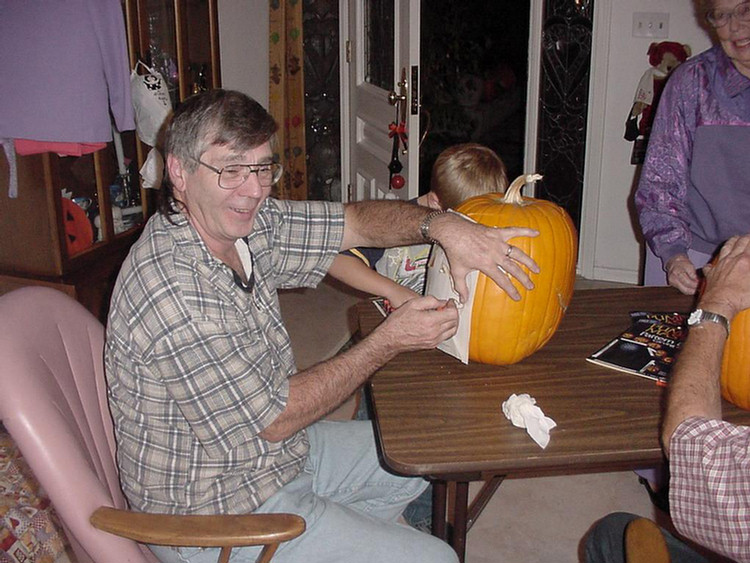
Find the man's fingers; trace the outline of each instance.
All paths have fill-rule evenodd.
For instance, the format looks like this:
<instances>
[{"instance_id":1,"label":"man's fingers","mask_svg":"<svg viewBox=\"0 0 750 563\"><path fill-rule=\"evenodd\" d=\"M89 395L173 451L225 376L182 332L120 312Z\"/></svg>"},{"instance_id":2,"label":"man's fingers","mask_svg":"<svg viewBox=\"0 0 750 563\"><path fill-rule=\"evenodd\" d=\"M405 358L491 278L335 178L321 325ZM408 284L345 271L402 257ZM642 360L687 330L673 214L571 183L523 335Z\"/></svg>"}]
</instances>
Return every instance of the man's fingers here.
<instances>
[{"instance_id":1,"label":"man's fingers","mask_svg":"<svg viewBox=\"0 0 750 563\"><path fill-rule=\"evenodd\" d=\"M508 273L506 270L499 266L496 272L485 273L515 301L520 300L520 294L512 282ZM528 276L526 276L527 280Z\"/></svg>"},{"instance_id":2,"label":"man's fingers","mask_svg":"<svg viewBox=\"0 0 750 563\"><path fill-rule=\"evenodd\" d=\"M462 273L453 276L454 289L459 294L459 298L461 303L466 303L469 295L468 287L466 283L466 273Z\"/></svg>"},{"instance_id":3,"label":"man's fingers","mask_svg":"<svg viewBox=\"0 0 750 563\"><path fill-rule=\"evenodd\" d=\"M539 273L540 269L536 262L528 255L522 250L518 247L514 246L513 245L511 254L506 253L506 257L512 262L516 262L525 266L531 271L535 273Z\"/></svg>"}]
</instances>

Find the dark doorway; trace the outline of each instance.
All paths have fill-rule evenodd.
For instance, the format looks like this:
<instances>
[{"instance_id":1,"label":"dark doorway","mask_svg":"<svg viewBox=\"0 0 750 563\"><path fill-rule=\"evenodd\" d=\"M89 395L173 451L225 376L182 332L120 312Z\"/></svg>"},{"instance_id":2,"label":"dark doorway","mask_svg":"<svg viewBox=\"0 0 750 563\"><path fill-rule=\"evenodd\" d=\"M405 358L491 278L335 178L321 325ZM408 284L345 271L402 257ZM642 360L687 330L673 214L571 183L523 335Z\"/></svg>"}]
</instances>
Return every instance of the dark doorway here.
<instances>
[{"instance_id":1,"label":"dark doorway","mask_svg":"<svg viewBox=\"0 0 750 563\"><path fill-rule=\"evenodd\" d=\"M524 160L530 0L467 0L460 2L453 0L422 1L421 31L422 142L420 148L420 191L424 193L429 190L430 171L437 156L444 149L457 143L474 142L483 144L495 150L505 163L511 179L522 173Z\"/></svg>"}]
</instances>

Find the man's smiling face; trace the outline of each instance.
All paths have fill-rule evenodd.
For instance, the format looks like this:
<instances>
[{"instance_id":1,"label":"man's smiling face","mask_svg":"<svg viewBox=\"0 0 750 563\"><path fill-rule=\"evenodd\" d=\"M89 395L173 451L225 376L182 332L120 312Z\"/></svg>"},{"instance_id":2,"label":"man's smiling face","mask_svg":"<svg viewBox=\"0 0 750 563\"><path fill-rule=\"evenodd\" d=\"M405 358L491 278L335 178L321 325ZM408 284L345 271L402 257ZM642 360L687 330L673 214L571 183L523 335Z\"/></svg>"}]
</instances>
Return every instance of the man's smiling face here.
<instances>
[{"instance_id":1,"label":"man's smiling face","mask_svg":"<svg viewBox=\"0 0 750 563\"><path fill-rule=\"evenodd\" d=\"M220 251L229 247L238 239L248 235L252 230L257 211L270 193L272 187L262 187L258 180L257 174L251 173L241 185L233 189L225 189L219 186L219 175L206 166L198 165L194 172L189 172L184 163L172 162L180 169L171 173L176 197L185 204L189 219L211 251ZM200 161L216 169L221 169L230 164L255 164L270 163L273 157L270 143L243 152L237 152L226 146L211 145L200 157Z\"/></svg>"}]
</instances>

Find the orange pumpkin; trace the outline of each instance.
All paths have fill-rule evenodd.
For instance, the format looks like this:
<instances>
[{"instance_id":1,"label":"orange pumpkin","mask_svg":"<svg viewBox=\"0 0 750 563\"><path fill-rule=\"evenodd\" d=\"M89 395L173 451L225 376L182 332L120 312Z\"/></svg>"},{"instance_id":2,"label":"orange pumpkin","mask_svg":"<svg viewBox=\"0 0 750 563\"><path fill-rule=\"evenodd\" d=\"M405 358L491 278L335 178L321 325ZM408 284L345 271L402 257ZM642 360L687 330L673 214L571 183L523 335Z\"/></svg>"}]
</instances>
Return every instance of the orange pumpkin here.
<instances>
[{"instance_id":1,"label":"orange pumpkin","mask_svg":"<svg viewBox=\"0 0 750 563\"><path fill-rule=\"evenodd\" d=\"M732 321L730 329L730 335L725 344L722 363L721 386L722 396L730 402L743 409L750 410L750 347L747 343L750 336L750 309L738 313Z\"/></svg>"},{"instance_id":2,"label":"orange pumpkin","mask_svg":"<svg viewBox=\"0 0 750 563\"><path fill-rule=\"evenodd\" d=\"M85 211L78 205L69 199L62 197L63 222L65 233L65 239L68 256L72 256L81 252L92 246L94 241L93 228Z\"/></svg>"},{"instance_id":3,"label":"orange pumpkin","mask_svg":"<svg viewBox=\"0 0 750 563\"><path fill-rule=\"evenodd\" d=\"M472 312L469 360L488 364L505 365L516 363L541 348L554 334L571 300L574 286L577 255L577 233L569 214L553 202L522 196L521 190L525 183L540 180L541 175L525 175L519 177L510 185L505 194L495 193L473 197L459 206L457 210L484 225L503 227L524 227L536 229L541 233L535 238L523 237L509 241L536 261L541 270L539 274L530 274L536 288L527 291L520 283L515 283L521 295L520 301L514 301L488 277L479 273Z\"/></svg>"}]
</instances>

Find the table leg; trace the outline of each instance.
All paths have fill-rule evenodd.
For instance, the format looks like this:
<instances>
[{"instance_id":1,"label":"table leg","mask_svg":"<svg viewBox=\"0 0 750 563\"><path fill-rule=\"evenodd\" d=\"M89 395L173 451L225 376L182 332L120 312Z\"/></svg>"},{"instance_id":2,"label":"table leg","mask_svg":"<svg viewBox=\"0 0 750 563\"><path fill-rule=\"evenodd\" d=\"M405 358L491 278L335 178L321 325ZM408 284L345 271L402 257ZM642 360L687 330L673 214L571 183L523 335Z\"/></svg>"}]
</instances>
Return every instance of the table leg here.
<instances>
[{"instance_id":1,"label":"table leg","mask_svg":"<svg viewBox=\"0 0 750 563\"><path fill-rule=\"evenodd\" d=\"M469 485L467 481L460 481L455 484L454 514L452 540L451 543L458 556L460 562L463 563L465 559L465 555L467 528L468 504L468 493Z\"/></svg>"},{"instance_id":2,"label":"table leg","mask_svg":"<svg viewBox=\"0 0 750 563\"><path fill-rule=\"evenodd\" d=\"M432 481L432 534L444 541L447 541L446 508L447 486L445 481Z\"/></svg>"}]
</instances>

